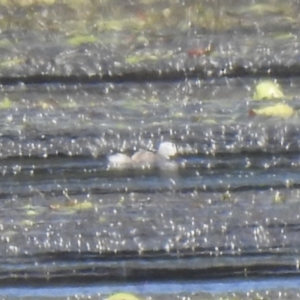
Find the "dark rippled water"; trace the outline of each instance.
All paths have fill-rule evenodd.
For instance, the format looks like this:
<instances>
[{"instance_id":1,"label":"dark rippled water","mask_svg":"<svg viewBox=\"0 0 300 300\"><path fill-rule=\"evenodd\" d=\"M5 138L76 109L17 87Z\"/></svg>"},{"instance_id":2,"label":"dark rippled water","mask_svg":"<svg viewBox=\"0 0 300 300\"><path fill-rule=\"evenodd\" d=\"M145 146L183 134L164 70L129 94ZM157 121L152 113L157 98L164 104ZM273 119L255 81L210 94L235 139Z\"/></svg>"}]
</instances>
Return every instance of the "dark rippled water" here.
<instances>
[{"instance_id":1,"label":"dark rippled water","mask_svg":"<svg viewBox=\"0 0 300 300\"><path fill-rule=\"evenodd\" d=\"M7 299L102 299L117 291L136 293L146 299L300 299L299 280L300 177L299 66L298 0L285 4L275 1L204 1L200 3L193 1L139 1L121 2L111 0L111 4L86 1L84 8L64 4L1 7L0 61L0 175L0 297ZM161 141L171 141L177 145L178 155L171 161L178 167L171 170L160 168L132 168L116 169L108 167L107 158L111 153L121 152L130 155L139 149L155 150ZM263 79L276 80L285 92L282 99L253 101L254 86ZM251 110L279 103L289 104L296 111L290 118L254 116Z\"/></svg>"},{"instance_id":2,"label":"dark rippled water","mask_svg":"<svg viewBox=\"0 0 300 300\"><path fill-rule=\"evenodd\" d=\"M55 295L93 295L110 291L123 290L147 295L149 288L157 295L173 284L174 293L205 292L245 292L249 290L278 289L278 295L286 289L291 298L296 297L299 263L299 159L299 118L297 114L290 119L254 117L249 115L249 110L259 105L251 99L255 80L235 79L222 79L205 82L193 81L162 83L103 84L87 86L28 86L17 89L6 88L5 92L13 106L2 110L0 143L1 201L1 260L0 283L6 296L21 295L31 297L38 292L33 288L25 291L24 286L43 287L38 297L45 297L49 288L55 290ZM107 164L107 155L119 151L130 154L140 148L155 149L162 139L176 143L179 153L174 159L179 168L173 170L151 169L110 169ZM291 95L285 100L297 110L299 103L296 79L280 82ZM262 284L271 278L278 280ZM258 280L254 285L250 285L253 279ZM217 282L225 287L219 289ZM122 283L113 288L115 282Z\"/></svg>"}]
</instances>

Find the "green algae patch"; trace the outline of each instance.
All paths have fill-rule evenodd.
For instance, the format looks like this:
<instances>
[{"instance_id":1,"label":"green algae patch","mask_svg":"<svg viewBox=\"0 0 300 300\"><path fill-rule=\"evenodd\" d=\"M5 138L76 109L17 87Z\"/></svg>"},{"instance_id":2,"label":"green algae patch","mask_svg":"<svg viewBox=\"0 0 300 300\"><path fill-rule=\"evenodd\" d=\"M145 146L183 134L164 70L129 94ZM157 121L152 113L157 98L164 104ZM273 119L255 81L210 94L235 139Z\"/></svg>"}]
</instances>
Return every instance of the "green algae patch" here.
<instances>
[{"instance_id":1,"label":"green algae patch","mask_svg":"<svg viewBox=\"0 0 300 300\"><path fill-rule=\"evenodd\" d=\"M25 219L21 221L20 224L22 226L31 227L35 225L35 222L31 220Z\"/></svg>"},{"instance_id":2,"label":"green algae patch","mask_svg":"<svg viewBox=\"0 0 300 300\"><path fill-rule=\"evenodd\" d=\"M287 118L291 117L295 114L295 110L290 106L286 104L282 103L279 103L274 105L261 108L255 109L250 110L249 114L251 115L255 115L269 117L274 117Z\"/></svg>"},{"instance_id":3,"label":"green algae patch","mask_svg":"<svg viewBox=\"0 0 300 300\"><path fill-rule=\"evenodd\" d=\"M8 0L1 0L0 3L0 4L5 5L9 4L13 5L17 5L23 7L35 5L50 5L54 4L57 0L16 0L12 1Z\"/></svg>"},{"instance_id":4,"label":"green algae patch","mask_svg":"<svg viewBox=\"0 0 300 300\"><path fill-rule=\"evenodd\" d=\"M130 29L141 30L145 24L145 22L137 18L124 18L126 19L105 20L101 20L95 23L95 28L99 31L101 32L106 31L123 31L125 28Z\"/></svg>"},{"instance_id":5,"label":"green algae patch","mask_svg":"<svg viewBox=\"0 0 300 300\"><path fill-rule=\"evenodd\" d=\"M267 100L278 99L282 99L284 96L283 92L280 86L280 85L273 81L267 80L263 80L265 81L262 81L255 86L255 92L254 90L253 100Z\"/></svg>"},{"instance_id":6,"label":"green algae patch","mask_svg":"<svg viewBox=\"0 0 300 300\"><path fill-rule=\"evenodd\" d=\"M250 12L254 13L258 15L264 15L269 14L284 15L289 14L293 11L292 10L291 6L277 2L275 6L274 3L260 3L254 4L246 8L244 12Z\"/></svg>"},{"instance_id":7,"label":"green algae patch","mask_svg":"<svg viewBox=\"0 0 300 300\"><path fill-rule=\"evenodd\" d=\"M68 39L68 43L73 46L79 46L83 44L92 44L97 42L98 41L96 37L93 35L77 35Z\"/></svg>"},{"instance_id":8,"label":"green algae patch","mask_svg":"<svg viewBox=\"0 0 300 300\"><path fill-rule=\"evenodd\" d=\"M188 31L191 27L216 32L221 32L246 25L246 21L241 22L243 15L251 13L258 16L272 14L282 16L290 23L298 22L296 13L297 9L295 3L283 4L279 1L271 1L268 3L260 3L249 5L244 5L239 10L240 4L236 8L231 7L227 2L219 1L191 1L185 4L175 1L158 1L154 0L134 1L129 5L126 1L108 0L97 1L91 0L16 0L12 1L6 0L0 0L0 4L5 11L9 12L3 14L1 22L1 29L35 29L35 30L66 33L80 28L80 32L102 32L106 33L112 31L118 32L131 30L133 36L139 32L157 33L167 29L175 29L179 32ZM22 9L21 17L15 17L14 9ZM202 52L197 51L193 53L197 56ZM252 19L249 23L253 23Z\"/></svg>"},{"instance_id":9,"label":"green algae patch","mask_svg":"<svg viewBox=\"0 0 300 300\"><path fill-rule=\"evenodd\" d=\"M7 97L6 97L1 100L3 101L0 101L0 109L8 109L14 106L13 105L13 104L11 100Z\"/></svg>"},{"instance_id":10,"label":"green algae patch","mask_svg":"<svg viewBox=\"0 0 300 300\"><path fill-rule=\"evenodd\" d=\"M228 191L227 191L221 195L221 200L227 202L232 202L233 200L232 198L232 194Z\"/></svg>"},{"instance_id":11,"label":"green algae patch","mask_svg":"<svg viewBox=\"0 0 300 300\"><path fill-rule=\"evenodd\" d=\"M5 60L0 61L0 68L10 68L21 64L24 63L24 59L19 57L12 57L14 58L9 58Z\"/></svg>"},{"instance_id":12,"label":"green algae patch","mask_svg":"<svg viewBox=\"0 0 300 300\"><path fill-rule=\"evenodd\" d=\"M273 198L273 203L280 204L284 203L287 200L285 195L283 195L280 191L276 191L276 192Z\"/></svg>"},{"instance_id":13,"label":"green algae patch","mask_svg":"<svg viewBox=\"0 0 300 300\"><path fill-rule=\"evenodd\" d=\"M274 40L283 40L281 41L289 40L293 40L297 39L297 36L294 34L290 32L283 32L279 33L275 33L270 36L273 37Z\"/></svg>"},{"instance_id":14,"label":"green algae patch","mask_svg":"<svg viewBox=\"0 0 300 300\"><path fill-rule=\"evenodd\" d=\"M132 65L137 64L141 62L148 61L156 61L160 59L162 59L171 58L173 55L173 51L169 51L166 53L156 53L158 52L153 53L137 54L129 55L125 58L125 62Z\"/></svg>"},{"instance_id":15,"label":"green algae patch","mask_svg":"<svg viewBox=\"0 0 300 300\"><path fill-rule=\"evenodd\" d=\"M159 57L155 55L150 54L146 54L144 55L131 55L127 57L126 56L125 62L129 64L137 64L144 61L154 61L158 60Z\"/></svg>"},{"instance_id":16,"label":"green algae patch","mask_svg":"<svg viewBox=\"0 0 300 300\"><path fill-rule=\"evenodd\" d=\"M73 208L71 209L83 211L84 210L89 210L93 209L94 206L93 203L92 203L88 201L83 201L85 202L77 202L71 206Z\"/></svg>"},{"instance_id":17,"label":"green algae patch","mask_svg":"<svg viewBox=\"0 0 300 300\"><path fill-rule=\"evenodd\" d=\"M0 39L0 48L5 49L10 49L14 47L12 46L14 46L12 42L5 38L4 39Z\"/></svg>"},{"instance_id":18,"label":"green algae patch","mask_svg":"<svg viewBox=\"0 0 300 300\"><path fill-rule=\"evenodd\" d=\"M109 297L105 299L107 300L142 300L133 294L127 293L117 293L112 295Z\"/></svg>"},{"instance_id":19,"label":"green algae patch","mask_svg":"<svg viewBox=\"0 0 300 300\"><path fill-rule=\"evenodd\" d=\"M99 223L103 223L107 221L107 218L103 216L102 216L100 217L99 218Z\"/></svg>"},{"instance_id":20,"label":"green algae patch","mask_svg":"<svg viewBox=\"0 0 300 300\"><path fill-rule=\"evenodd\" d=\"M50 204L49 208L55 211L63 211L67 213L73 213L77 211L81 211L88 210L92 209L94 207L93 203L92 203L88 201L80 202L76 200L71 200L69 201L64 202L66 203L60 204L56 203Z\"/></svg>"},{"instance_id":21,"label":"green algae patch","mask_svg":"<svg viewBox=\"0 0 300 300\"><path fill-rule=\"evenodd\" d=\"M41 214L42 212L43 214L44 208L40 206L34 206L30 204L26 205L25 205L20 208L25 212L26 216L36 216Z\"/></svg>"}]
</instances>

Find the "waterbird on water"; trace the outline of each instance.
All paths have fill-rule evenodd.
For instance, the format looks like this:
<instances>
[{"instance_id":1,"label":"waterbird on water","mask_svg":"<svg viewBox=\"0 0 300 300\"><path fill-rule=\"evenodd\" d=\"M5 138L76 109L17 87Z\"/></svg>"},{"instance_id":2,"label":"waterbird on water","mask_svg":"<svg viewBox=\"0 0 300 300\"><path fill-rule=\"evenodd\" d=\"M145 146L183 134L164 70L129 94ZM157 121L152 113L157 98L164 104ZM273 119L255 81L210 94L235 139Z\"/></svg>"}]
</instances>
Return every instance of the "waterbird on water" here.
<instances>
[{"instance_id":1,"label":"waterbird on water","mask_svg":"<svg viewBox=\"0 0 300 300\"><path fill-rule=\"evenodd\" d=\"M113 167L122 167L120 168L128 167L132 167L155 166L164 168L164 167L171 157L175 156L177 153L177 148L175 144L170 142L161 142L157 151L158 152L154 152L140 149L130 157L125 154L118 153L108 156L109 165Z\"/></svg>"}]
</instances>

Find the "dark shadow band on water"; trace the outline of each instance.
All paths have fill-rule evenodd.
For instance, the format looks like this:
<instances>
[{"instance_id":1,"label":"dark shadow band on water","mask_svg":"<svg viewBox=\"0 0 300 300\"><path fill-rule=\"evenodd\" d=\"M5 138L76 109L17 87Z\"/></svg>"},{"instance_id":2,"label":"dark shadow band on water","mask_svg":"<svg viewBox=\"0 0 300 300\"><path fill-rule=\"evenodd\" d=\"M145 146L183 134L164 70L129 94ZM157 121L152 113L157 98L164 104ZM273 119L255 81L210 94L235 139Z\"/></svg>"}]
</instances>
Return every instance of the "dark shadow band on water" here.
<instances>
[{"instance_id":1,"label":"dark shadow band on water","mask_svg":"<svg viewBox=\"0 0 300 300\"><path fill-rule=\"evenodd\" d=\"M96 285L111 285L117 282L124 285L140 285L144 282L152 283L159 282L164 285L170 282L187 284L196 281L202 282L234 280L265 280L265 278L273 278L279 280L296 280L300 275L299 270L295 264L295 257L276 254L276 261L270 253L260 254L250 253L242 255L224 255L220 257L212 256L208 254L189 258L187 254L182 260L162 255L139 258L128 257L124 259L112 256L92 257L89 252L86 256L74 255L70 257L66 254L61 257L55 255L36 257L36 263L33 267L31 262L24 259L15 260L13 264L2 264L0 275L0 287L20 287L44 288L85 286ZM57 263L53 269L53 261ZM49 270L46 274L43 270Z\"/></svg>"},{"instance_id":2,"label":"dark shadow band on water","mask_svg":"<svg viewBox=\"0 0 300 300\"><path fill-rule=\"evenodd\" d=\"M203 68L203 66L195 66L191 68L177 70L175 69L166 71L154 69L152 70L147 69L135 70L131 72L115 73L109 74L109 73L89 75L85 74L57 75L39 74L20 76L0 77L0 84L5 85L15 85L20 83L29 84L71 84L93 84L107 82L115 83L126 82L152 82L175 81L198 78L202 79L226 77L226 78L249 77L274 77L281 78L298 77L300 72L300 64L295 64L291 66L280 64L274 64L272 65L259 65L249 68L242 65L236 65L233 69L211 68Z\"/></svg>"}]
</instances>

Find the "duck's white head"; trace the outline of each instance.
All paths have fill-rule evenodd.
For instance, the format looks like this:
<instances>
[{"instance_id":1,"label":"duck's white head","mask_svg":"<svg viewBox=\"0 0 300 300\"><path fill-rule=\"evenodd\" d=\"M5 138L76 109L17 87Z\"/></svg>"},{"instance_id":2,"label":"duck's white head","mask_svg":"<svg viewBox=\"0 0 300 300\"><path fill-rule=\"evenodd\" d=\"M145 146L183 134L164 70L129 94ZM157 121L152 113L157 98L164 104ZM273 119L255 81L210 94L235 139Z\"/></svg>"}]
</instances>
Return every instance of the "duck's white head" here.
<instances>
[{"instance_id":1,"label":"duck's white head","mask_svg":"<svg viewBox=\"0 0 300 300\"><path fill-rule=\"evenodd\" d=\"M167 159L168 159L173 156L177 154L177 148L175 144L170 142L162 142L159 146L157 153L163 157Z\"/></svg>"}]
</instances>

